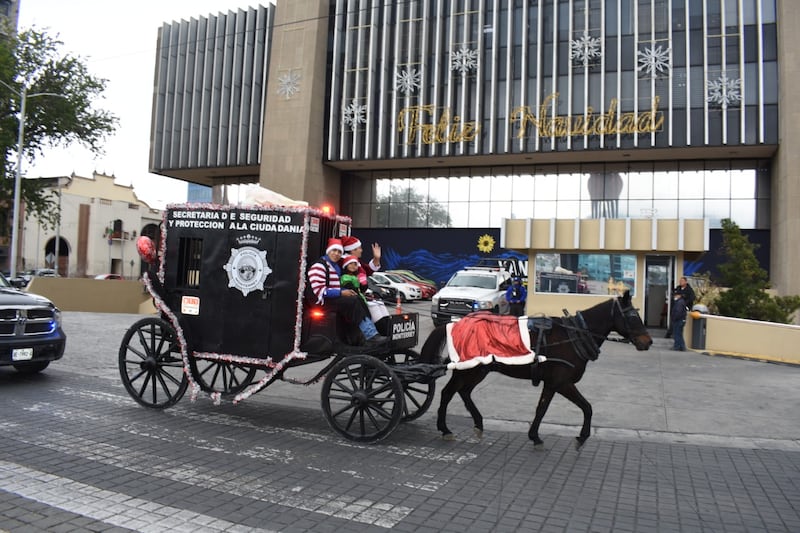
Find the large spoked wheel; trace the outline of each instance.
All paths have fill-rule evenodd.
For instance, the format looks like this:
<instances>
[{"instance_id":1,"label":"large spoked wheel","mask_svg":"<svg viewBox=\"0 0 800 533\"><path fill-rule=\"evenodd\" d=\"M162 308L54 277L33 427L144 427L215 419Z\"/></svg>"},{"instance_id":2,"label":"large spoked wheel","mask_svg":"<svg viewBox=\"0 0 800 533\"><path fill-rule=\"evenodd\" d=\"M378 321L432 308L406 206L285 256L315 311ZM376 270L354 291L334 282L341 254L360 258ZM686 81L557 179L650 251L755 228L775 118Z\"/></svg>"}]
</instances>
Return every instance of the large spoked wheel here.
<instances>
[{"instance_id":1,"label":"large spoked wheel","mask_svg":"<svg viewBox=\"0 0 800 533\"><path fill-rule=\"evenodd\" d=\"M257 371L256 367L237 363L202 359L190 356L189 361L190 370L193 378L203 391L211 393L220 393L224 395L232 395L237 394L251 384Z\"/></svg>"},{"instance_id":2,"label":"large spoked wheel","mask_svg":"<svg viewBox=\"0 0 800 533\"><path fill-rule=\"evenodd\" d=\"M323 412L330 426L339 434L350 440L361 442L376 442L388 436L400 423L404 410L404 395L402 383L388 365L374 357L362 355L346 357L331 368L324 380L321 395Z\"/></svg>"},{"instance_id":3,"label":"large spoked wheel","mask_svg":"<svg viewBox=\"0 0 800 533\"><path fill-rule=\"evenodd\" d=\"M435 380L432 379L426 383L422 382L403 382L404 402L403 416L400 422L408 422L416 419L423 415L429 408L433 401L435 393ZM409 364L422 362L419 352L409 349L402 353L393 355L386 361L391 364Z\"/></svg>"},{"instance_id":4,"label":"large spoked wheel","mask_svg":"<svg viewBox=\"0 0 800 533\"><path fill-rule=\"evenodd\" d=\"M180 350L175 332L169 323L159 317L147 317L137 322L129 328L124 336L120 347L118 360L120 373L125 388L135 401L144 406L154 408L165 408L174 405L184 394L188 385L188 379L184 373Z\"/></svg>"}]
</instances>

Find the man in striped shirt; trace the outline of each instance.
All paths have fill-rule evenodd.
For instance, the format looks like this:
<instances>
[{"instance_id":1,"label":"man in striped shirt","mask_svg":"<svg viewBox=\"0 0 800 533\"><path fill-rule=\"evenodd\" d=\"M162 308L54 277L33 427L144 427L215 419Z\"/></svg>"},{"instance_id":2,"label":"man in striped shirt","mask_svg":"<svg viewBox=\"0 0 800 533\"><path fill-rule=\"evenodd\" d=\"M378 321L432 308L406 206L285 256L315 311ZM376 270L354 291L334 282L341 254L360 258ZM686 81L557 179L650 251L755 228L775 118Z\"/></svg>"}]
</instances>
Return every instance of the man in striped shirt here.
<instances>
[{"instance_id":1,"label":"man in striped shirt","mask_svg":"<svg viewBox=\"0 0 800 533\"><path fill-rule=\"evenodd\" d=\"M336 312L338 317L337 330L342 341L346 344L356 346L365 344L366 337L359 326L365 320L370 320L367 310L353 289L341 289L340 282L341 269L339 263L343 253L342 242L338 239L329 239L325 254L308 269L308 278L310 286L318 304Z\"/></svg>"}]
</instances>

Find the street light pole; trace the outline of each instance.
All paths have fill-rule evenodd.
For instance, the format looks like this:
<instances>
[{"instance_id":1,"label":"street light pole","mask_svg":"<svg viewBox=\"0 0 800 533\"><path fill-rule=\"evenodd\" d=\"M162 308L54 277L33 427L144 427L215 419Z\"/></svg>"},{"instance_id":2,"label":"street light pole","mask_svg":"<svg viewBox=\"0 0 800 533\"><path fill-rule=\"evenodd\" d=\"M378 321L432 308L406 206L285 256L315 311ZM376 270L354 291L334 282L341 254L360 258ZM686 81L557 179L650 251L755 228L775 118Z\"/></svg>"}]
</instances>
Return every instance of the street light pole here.
<instances>
[{"instance_id":1,"label":"street light pole","mask_svg":"<svg viewBox=\"0 0 800 533\"><path fill-rule=\"evenodd\" d=\"M18 154L18 160L16 170L13 203L12 230L10 275L11 279L15 278L17 273L17 263L19 235L19 218L20 196L24 140L24 136L26 117L26 105L27 99L39 96L54 96L62 98L68 98L65 96L57 93L43 92L28 94L28 87L23 84L19 94L20 102L20 111L17 148ZM10 89L14 90L13 88L0 80L0 83Z\"/></svg>"}]
</instances>

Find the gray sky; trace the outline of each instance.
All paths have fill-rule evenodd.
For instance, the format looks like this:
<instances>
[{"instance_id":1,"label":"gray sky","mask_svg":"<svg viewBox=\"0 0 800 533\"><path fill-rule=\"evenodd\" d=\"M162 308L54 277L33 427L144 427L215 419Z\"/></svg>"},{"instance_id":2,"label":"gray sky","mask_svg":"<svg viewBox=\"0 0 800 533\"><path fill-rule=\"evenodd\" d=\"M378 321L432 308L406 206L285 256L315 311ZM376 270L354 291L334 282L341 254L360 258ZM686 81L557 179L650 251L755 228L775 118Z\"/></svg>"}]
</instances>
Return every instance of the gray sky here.
<instances>
[{"instance_id":1,"label":"gray sky","mask_svg":"<svg viewBox=\"0 0 800 533\"><path fill-rule=\"evenodd\" d=\"M186 183L148 173L148 158L153 79L157 30L163 23L258 5L267 5L267 1L229 0L146 0L124 3L106 0L21 0L19 29L34 27L60 39L65 52L84 57L92 75L109 80L104 99L99 106L114 113L120 120L117 134L107 139L104 155L96 157L78 145L65 149L49 150L34 160L23 162L23 173L29 177L70 175L73 171L78 175L90 177L94 171L114 175L118 184L133 185L138 197L154 207L161 208L168 202L186 201Z\"/></svg>"}]
</instances>

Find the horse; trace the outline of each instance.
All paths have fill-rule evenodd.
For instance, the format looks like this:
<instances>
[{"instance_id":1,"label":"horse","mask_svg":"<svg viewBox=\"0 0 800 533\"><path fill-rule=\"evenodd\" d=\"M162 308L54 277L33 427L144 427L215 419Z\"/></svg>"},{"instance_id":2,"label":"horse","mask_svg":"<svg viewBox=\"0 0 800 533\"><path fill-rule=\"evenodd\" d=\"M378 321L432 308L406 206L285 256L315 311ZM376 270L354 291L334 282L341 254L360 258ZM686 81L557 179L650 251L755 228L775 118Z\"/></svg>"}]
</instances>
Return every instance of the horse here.
<instances>
[{"instance_id":1,"label":"horse","mask_svg":"<svg viewBox=\"0 0 800 533\"><path fill-rule=\"evenodd\" d=\"M483 432L483 418L471 397L472 390L491 372L496 371L509 377L531 380L534 386L543 381L543 388L528 435L537 449L544 444L539 435L539 427L554 395L558 393L579 407L583 414L583 424L575 446L580 449L590 435L592 406L576 388L586 369L588 361L597 359L601 346L611 332L615 331L641 351L648 350L653 342L637 311L632 305L629 290L621 296L612 298L571 316L565 311L565 317L529 317L526 325L530 338L530 346L537 354L546 356L546 361L518 364L504 364L495 361L470 368L454 369L448 382L443 389L437 415L437 427L445 440L453 440L453 436L446 424L446 409L454 394L459 394L473 420L476 434L480 437ZM447 341L447 324L434 328L421 349L421 361L433 363L445 362L443 355Z\"/></svg>"}]
</instances>

